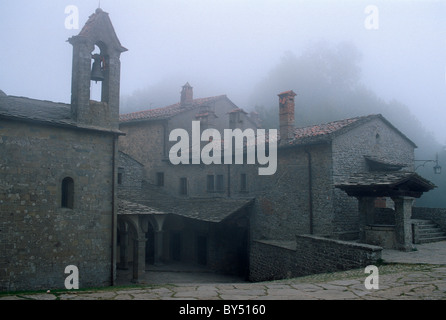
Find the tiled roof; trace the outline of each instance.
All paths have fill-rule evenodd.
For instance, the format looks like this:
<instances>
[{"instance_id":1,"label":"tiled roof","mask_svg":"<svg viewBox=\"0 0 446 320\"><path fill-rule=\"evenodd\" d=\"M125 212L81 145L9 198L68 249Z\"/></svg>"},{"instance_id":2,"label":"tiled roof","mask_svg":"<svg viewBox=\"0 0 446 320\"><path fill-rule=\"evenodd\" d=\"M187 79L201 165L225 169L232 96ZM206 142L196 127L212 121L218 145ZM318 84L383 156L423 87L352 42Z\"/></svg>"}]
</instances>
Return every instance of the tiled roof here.
<instances>
[{"instance_id":1,"label":"tiled roof","mask_svg":"<svg viewBox=\"0 0 446 320\"><path fill-rule=\"evenodd\" d=\"M415 147L417 146L409 139L380 114L371 114L373 115L362 116L321 124L295 129L294 134L294 139L286 143L290 145L301 145L321 142L330 141L336 136L374 119L380 119L391 127L405 139Z\"/></svg>"},{"instance_id":2,"label":"tiled roof","mask_svg":"<svg viewBox=\"0 0 446 320\"><path fill-rule=\"evenodd\" d=\"M290 141L290 144L303 144L309 142L316 142L316 140L322 140L326 139L331 140L333 134L337 133L342 129L346 128L359 121L363 122L362 121L366 119L370 119L376 116L373 115L369 116L365 116L335 121L323 124L321 124L295 129L294 134L294 140Z\"/></svg>"},{"instance_id":3,"label":"tiled roof","mask_svg":"<svg viewBox=\"0 0 446 320\"><path fill-rule=\"evenodd\" d=\"M183 106L179 103L164 107L160 108L152 109L136 112L124 114L120 114L120 122L122 123L135 121L156 120L167 119L171 117L186 111L194 109L207 104L210 104L226 97L226 95L222 95L218 96L205 98L194 99L192 105Z\"/></svg>"}]
</instances>

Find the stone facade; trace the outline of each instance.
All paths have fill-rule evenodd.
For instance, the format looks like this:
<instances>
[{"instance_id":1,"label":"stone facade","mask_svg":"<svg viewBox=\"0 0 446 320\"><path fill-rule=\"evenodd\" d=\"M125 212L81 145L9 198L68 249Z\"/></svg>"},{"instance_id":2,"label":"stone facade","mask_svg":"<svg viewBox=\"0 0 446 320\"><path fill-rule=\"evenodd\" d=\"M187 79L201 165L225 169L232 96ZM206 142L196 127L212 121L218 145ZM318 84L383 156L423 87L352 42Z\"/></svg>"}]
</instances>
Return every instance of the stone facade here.
<instances>
[{"instance_id":1,"label":"stone facade","mask_svg":"<svg viewBox=\"0 0 446 320\"><path fill-rule=\"evenodd\" d=\"M101 133L88 133L76 130L69 130L7 120L0 120L0 152L3 156L0 164L1 184L0 200L1 226L0 236L1 240L0 261L1 265L0 286L1 290L22 290L28 288L63 288L65 276L64 270L67 265L76 265L80 271L80 286L107 285L111 283L112 247L112 187L113 177L112 162L113 136ZM73 208L63 208L61 203L62 193L62 180L67 177L73 178L74 184L74 195Z\"/></svg>"},{"instance_id":2,"label":"stone facade","mask_svg":"<svg viewBox=\"0 0 446 320\"><path fill-rule=\"evenodd\" d=\"M98 8L78 35L68 41L73 45L72 98L70 105L5 95L0 95L0 205L0 291L65 288L65 268L70 265L77 266L79 273L79 287L104 286L113 284L116 274L116 228L117 150L118 128L120 69L119 54L127 49L120 46L107 13ZM100 46L104 57L104 76L101 101L90 101L91 54L95 44Z\"/></svg>"},{"instance_id":3,"label":"stone facade","mask_svg":"<svg viewBox=\"0 0 446 320\"><path fill-rule=\"evenodd\" d=\"M405 165L402 170L407 171L413 171L414 165L414 149L416 145L408 139L382 117L375 117L374 119L342 134L333 139L332 147L333 169L333 184L336 184L347 179L351 174L359 172L368 172L370 169L364 156L372 156L384 159L389 162L401 163ZM341 234L351 231L358 230L357 199L349 197L342 191L334 188L333 192L334 214L333 221L334 231Z\"/></svg>"},{"instance_id":4,"label":"stone facade","mask_svg":"<svg viewBox=\"0 0 446 320\"><path fill-rule=\"evenodd\" d=\"M120 151L118 153L118 183L117 181L119 187L130 188L141 188L142 182L143 170L144 166L140 163L128 155Z\"/></svg>"}]
</instances>

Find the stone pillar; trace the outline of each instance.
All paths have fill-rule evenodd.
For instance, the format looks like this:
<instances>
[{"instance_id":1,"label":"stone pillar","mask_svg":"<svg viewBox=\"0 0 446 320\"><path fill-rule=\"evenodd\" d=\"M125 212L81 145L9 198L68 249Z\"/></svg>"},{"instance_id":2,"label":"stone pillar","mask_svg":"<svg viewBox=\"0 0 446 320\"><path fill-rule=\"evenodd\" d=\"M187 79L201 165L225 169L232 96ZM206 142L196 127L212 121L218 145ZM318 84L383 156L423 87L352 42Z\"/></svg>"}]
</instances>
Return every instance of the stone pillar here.
<instances>
[{"instance_id":1,"label":"stone pillar","mask_svg":"<svg viewBox=\"0 0 446 320\"><path fill-rule=\"evenodd\" d=\"M121 231L120 234L120 258L119 269L128 270L128 231Z\"/></svg>"},{"instance_id":2,"label":"stone pillar","mask_svg":"<svg viewBox=\"0 0 446 320\"><path fill-rule=\"evenodd\" d=\"M139 278L145 273L145 244L147 240L145 237L140 237L136 239L134 239L133 262L133 277L132 281L135 282L139 282Z\"/></svg>"},{"instance_id":3,"label":"stone pillar","mask_svg":"<svg viewBox=\"0 0 446 320\"><path fill-rule=\"evenodd\" d=\"M156 215L154 218L156 222L157 229L153 231L155 231L154 244L154 250L155 248L154 257L154 261L155 265L158 265L162 263L163 251L163 238L164 234L163 227L166 216L164 215Z\"/></svg>"},{"instance_id":4,"label":"stone pillar","mask_svg":"<svg viewBox=\"0 0 446 320\"><path fill-rule=\"evenodd\" d=\"M359 220L360 241L365 243L366 238L365 231L365 227L374 223L374 204L375 198L373 197L358 197Z\"/></svg>"},{"instance_id":5,"label":"stone pillar","mask_svg":"<svg viewBox=\"0 0 446 320\"><path fill-rule=\"evenodd\" d=\"M395 204L395 235L398 248L397 249L404 251L410 251L414 249L412 235L412 228L411 224L412 208L414 198L410 197L391 197Z\"/></svg>"}]
</instances>

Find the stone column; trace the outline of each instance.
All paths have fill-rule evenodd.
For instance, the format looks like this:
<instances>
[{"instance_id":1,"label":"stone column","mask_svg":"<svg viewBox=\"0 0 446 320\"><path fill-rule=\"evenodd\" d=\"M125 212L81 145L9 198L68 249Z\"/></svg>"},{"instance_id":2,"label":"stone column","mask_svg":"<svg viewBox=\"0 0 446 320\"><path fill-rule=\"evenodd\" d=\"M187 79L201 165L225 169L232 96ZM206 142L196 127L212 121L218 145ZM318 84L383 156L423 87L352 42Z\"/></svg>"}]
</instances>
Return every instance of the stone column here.
<instances>
[{"instance_id":1,"label":"stone column","mask_svg":"<svg viewBox=\"0 0 446 320\"><path fill-rule=\"evenodd\" d=\"M157 229L153 231L155 231L154 244L154 250L155 248L154 257L154 261L155 265L158 265L162 263L163 251L163 236L164 234L163 227L166 216L164 215L156 215L154 218L156 222Z\"/></svg>"},{"instance_id":2,"label":"stone column","mask_svg":"<svg viewBox=\"0 0 446 320\"><path fill-rule=\"evenodd\" d=\"M411 219L412 213L412 207L414 198L410 197L391 197L395 204L395 235L398 248L397 249L404 251L410 251L414 249L412 235Z\"/></svg>"},{"instance_id":3,"label":"stone column","mask_svg":"<svg viewBox=\"0 0 446 320\"><path fill-rule=\"evenodd\" d=\"M360 241L365 243L366 237L365 232L365 228L366 226L374 223L374 204L375 198L373 197L358 197L359 221Z\"/></svg>"},{"instance_id":4,"label":"stone column","mask_svg":"<svg viewBox=\"0 0 446 320\"><path fill-rule=\"evenodd\" d=\"M140 237L136 239L134 239L133 262L133 277L132 281L135 282L139 282L139 278L145 273L145 244L147 240L145 237Z\"/></svg>"}]
</instances>

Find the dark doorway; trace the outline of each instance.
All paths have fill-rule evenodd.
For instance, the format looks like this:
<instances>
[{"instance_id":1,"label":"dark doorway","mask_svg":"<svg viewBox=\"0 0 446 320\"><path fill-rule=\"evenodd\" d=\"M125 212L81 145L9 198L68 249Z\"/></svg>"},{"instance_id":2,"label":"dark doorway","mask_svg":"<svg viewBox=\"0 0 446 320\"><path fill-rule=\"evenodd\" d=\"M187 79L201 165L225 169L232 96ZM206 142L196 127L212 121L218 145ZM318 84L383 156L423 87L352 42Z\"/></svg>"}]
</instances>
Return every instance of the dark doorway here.
<instances>
[{"instance_id":1,"label":"dark doorway","mask_svg":"<svg viewBox=\"0 0 446 320\"><path fill-rule=\"evenodd\" d=\"M198 236L197 239L197 260L198 264L205 265L207 264L207 237L205 236Z\"/></svg>"},{"instance_id":2,"label":"dark doorway","mask_svg":"<svg viewBox=\"0 0 446 320\"><path fill-rule=\"evenodd\" d=\"M146 234L146 240L147 238L146 245L146 256L145 254L146 263L150 264L154 264L155 250L155 241L154 232L153 228L149 222L149 226L148 231Z\"/></svg>"},{"instance_id":3,"label":"dark doorway","mask_svg":"<svg viewBox=\"0 0 446 320\"><path fill-rule=\"evenodd\" d=\"M175 232L170 235L170 251L171 259L175 261L180 261L181 259L181 235L179 232Z\"/></svg>"}]
</instances>

